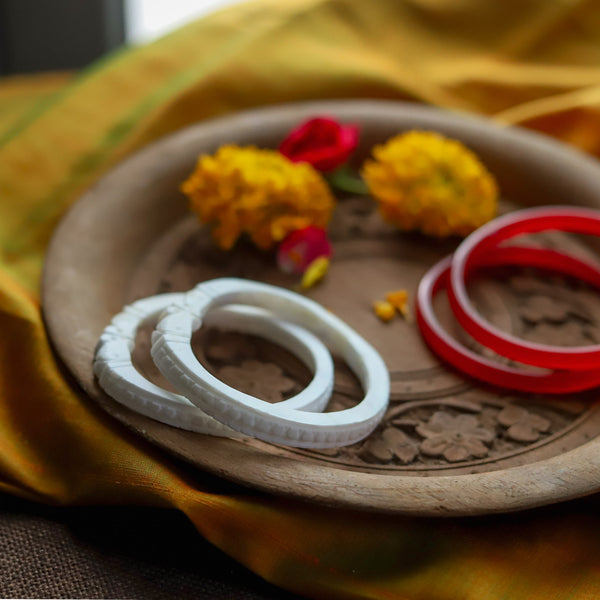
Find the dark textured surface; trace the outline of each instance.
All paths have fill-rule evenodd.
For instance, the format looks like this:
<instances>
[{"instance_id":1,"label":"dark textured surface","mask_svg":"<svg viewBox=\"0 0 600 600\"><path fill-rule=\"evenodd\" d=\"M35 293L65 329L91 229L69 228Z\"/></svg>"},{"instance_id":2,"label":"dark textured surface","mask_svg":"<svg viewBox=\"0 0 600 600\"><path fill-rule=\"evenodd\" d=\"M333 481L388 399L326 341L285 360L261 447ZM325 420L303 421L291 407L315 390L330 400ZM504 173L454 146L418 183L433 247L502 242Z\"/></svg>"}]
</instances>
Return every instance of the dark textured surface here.
<instances>
[{"instance_id":1,"label":"dark textured surface","mask_svg":"<svg viewBox=\"0 0 600 600\"><path fill-rule=\"evenodd\" d=\"M133 598L156 599L189 598L232 598L244 600L291 600L299 598L269 584L228 557L203 539L183 514L175 511L134 507L55 508L43 506L0 495L0 598Z\"/></svg>"}]
</instances>

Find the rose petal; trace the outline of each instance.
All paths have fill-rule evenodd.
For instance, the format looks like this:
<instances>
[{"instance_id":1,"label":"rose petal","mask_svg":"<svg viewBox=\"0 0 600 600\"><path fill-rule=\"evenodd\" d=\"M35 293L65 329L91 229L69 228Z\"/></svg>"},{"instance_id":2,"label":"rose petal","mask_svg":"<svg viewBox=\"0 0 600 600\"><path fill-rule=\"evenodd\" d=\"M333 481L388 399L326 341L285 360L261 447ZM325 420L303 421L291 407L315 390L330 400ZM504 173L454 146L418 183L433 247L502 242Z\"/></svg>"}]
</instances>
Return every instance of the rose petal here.
<instances>
[{"instance_id":1,"label":"rose petal","mask_svg":"<svg viewBox=\"0 0 600 600\"><path fill-rule=\"evenodd\" d=\"M327 236L327 232L322 228L312 226L308 226L291 232L281 243L278 248L277 257L277 262L279 267L283 272L290 273L304 273L308 266L318 258L323 257L330 257L332 253L332 246Z\"/></svg>"},{"instance_id":2,"label":"rose petal","mask_svg":"<svg viewBox=\"0 0 600 600\"><path fill-rule=\"evenodd\" d=\"M279 148L279 152L294 162L307 162L320 171L331 171L347 161L347 160L358 144L359 132L358 125L343 125L334 119L326 117L317 117L308 120L290 132Z\"/></svg>"}]
</instances>

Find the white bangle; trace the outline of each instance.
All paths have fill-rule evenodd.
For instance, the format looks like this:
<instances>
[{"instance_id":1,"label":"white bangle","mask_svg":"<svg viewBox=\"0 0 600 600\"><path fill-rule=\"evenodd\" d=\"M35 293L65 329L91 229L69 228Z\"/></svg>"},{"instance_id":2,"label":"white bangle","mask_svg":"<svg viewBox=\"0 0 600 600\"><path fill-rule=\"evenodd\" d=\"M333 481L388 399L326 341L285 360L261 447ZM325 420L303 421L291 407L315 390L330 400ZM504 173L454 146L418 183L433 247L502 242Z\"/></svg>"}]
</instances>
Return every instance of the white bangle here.
<instances>
[{"instance_id":1,"label":"white bangle","mask_svg":"<svg viewBox=\"0 0 600 600\"><path fill-rule=\"evenodd\" d=\"M111 397L133 410L161 422L193 432L232 437L240 434L208 415L183 396L163 389L144 378L133 365L131 356L138 330L143 323L157 317L168 307L182 298L183 294L162 294L137 301L127 306L114 317L101 336L95 353L94 370L100 385ZM280 403L293 408L321 411L327 404L332 393L334 368L330 354L322 343L314 336L301 328L275 319L263 310L251 307L231 306L210 311L205 320L205 325L252 334L268 339L295 353L315 374L308 386L298 394Z\"/></svg>"},{"instance_id":2,"label":"white bangle","mask_svg":"<svg viewBox=\"0 0 600 600\"><path fill-rule=\"evenodd\" d=\"M382 358L372 346L344 322L314 301L287 290L263 283L233 278L209 280L198 285L164 313L152 336L152 357L167 380L193 403L218 420L234 429L270 442L299 447L334 447L352 444L366 437L378 424L386 411L389 399L389 373ZM251 396L226 387L197 361L190 347L192 332L199 328L208 311L227 304L245 304L261 307L284 319L309 329L343 357L358 377L366 393L363 400L352 408L331 413L315 414L289 408L280 404L271 404L267 406Z\"/></svg>"}]
</instances>

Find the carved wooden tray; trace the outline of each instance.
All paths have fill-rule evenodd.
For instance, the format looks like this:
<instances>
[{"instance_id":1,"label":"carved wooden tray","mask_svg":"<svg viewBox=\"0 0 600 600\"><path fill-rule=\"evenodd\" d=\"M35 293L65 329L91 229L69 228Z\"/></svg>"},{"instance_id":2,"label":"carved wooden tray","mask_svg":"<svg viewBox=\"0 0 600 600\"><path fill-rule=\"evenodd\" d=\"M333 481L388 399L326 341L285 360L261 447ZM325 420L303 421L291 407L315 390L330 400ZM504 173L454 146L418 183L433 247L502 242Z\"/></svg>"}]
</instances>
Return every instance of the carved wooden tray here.
<instances>
[{"instance_id":1,"label":"carved wooden tray","mask_svg":"<svg viewBox=\"0 0 600 600\"><path fill-rule=\"evenodd\" d=\"M479 154L499 180L505 207L560 203L600 206L600 168L591 160L547 138L513 128L499 128L484 121L410 104L372 101L335 101L289 105L253 111L197 125L156 143L122 164L96 185L71 210L56 231L47 256L43 286L43 307L49 334L59 354L86 393L119 420L161 448L202 468L250 487L317 502L368 510L421 515L462 515L517 510L585 495L600 489L600 412L596 392L559 398L518 395L484 387L457 374L440 364L424 346L414 322L381 323L373 314L370 304L391 289L407 288L413 293L426 268L453 249L452 242L439 242L417 235L402 234L383 225L368 198L341 198L331 229L336 254L326 280L308 294L350 323L382 352L392 376L391 406L381 427L366 441L350 447L324 451L290 449L250 439L234 440L188 433L139 416L109 399L97 386L92 373L93 349L103 328L124 303L159 292L185 290L202 280L224 275L242 276L291 287L297 283L275 270L273 258L242 244L231 254L215 249L206 230L190 214L177 186L191 170L198 154L228 142L273 147L302 119L319 113L362 124L362 140L355 160L362 161L373 145L400 131L415 128L436 130L462 140ZM526 272L504 271L478 283L473 292L481 310L495 323L529 339L568 344L600 342L600 297L577 283ZM245 390L276 402L307 382L307 371L292 357L265 342L242 335L203 331L194 338L195 353L219 376ZM337 364L335 391L329 410L351 405L360 395L360 388L344 364ZM587 254L595 254L592 243L564 235L545 234L541 243ZM148 332L141 332L135 355L140 369L159 380L148 356ZM440 314L449 312L441 298Z\"/></svg>"}]
</instances>

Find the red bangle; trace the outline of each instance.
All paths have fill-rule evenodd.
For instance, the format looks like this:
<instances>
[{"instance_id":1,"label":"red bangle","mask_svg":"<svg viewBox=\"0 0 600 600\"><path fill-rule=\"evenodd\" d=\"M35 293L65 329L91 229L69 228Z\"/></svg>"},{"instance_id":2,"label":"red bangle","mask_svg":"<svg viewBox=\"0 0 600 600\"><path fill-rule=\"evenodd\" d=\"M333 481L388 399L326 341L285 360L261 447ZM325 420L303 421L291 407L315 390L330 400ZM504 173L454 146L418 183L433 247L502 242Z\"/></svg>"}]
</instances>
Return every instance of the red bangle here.
<instances>
[{"instance_id":1,"label":"red bangle","mask_svg":"<svg viewBox=\"0 0 600 600\"><path fill-rule=\"evenodd\" d=\"M422 279L419 285L417 295L417 320L425 341L436 354L459 370L477 379L502 387L525 392L556 394L580 392L600 385L600 369L581 370L561 370L553 371L537 369L522 369L506 366L481 356L463 346L443 329L433 310L433 296L449 284L452 258L447 257L432 268ZM600 271L587 263L555 251L535 248L510 246L496 248L491 252L481 252L471 256L470 267L509 265L514 265L544 268L570 276L574 276L595 286L600 286Z\"/></svg>"},{"instance_id":2,"label":"red bangle","mask_svg":"<svg viewBox=\"0 0 600 600\"><path fill-rule=\"evenodd\" d=\"M600 367L600 345L565 347L548 345L522 340L491 325L476 312L468 296L465 282L473 268L479 265L479 255L484 252L499 250L498 244L515 236L544 231L549 229L600 236L600 212L589 209L570 207L544 207L523 210L500 217L480 228L463 241L453 255L448 292L449 300L453 311L459 323L474 339L497 353L522 363L553 369L566 369L583 370ZM568 274L575 274L571 269L572 263ZM516 264L522 264L516 259Z\"/></svg>"}]
</instances>

